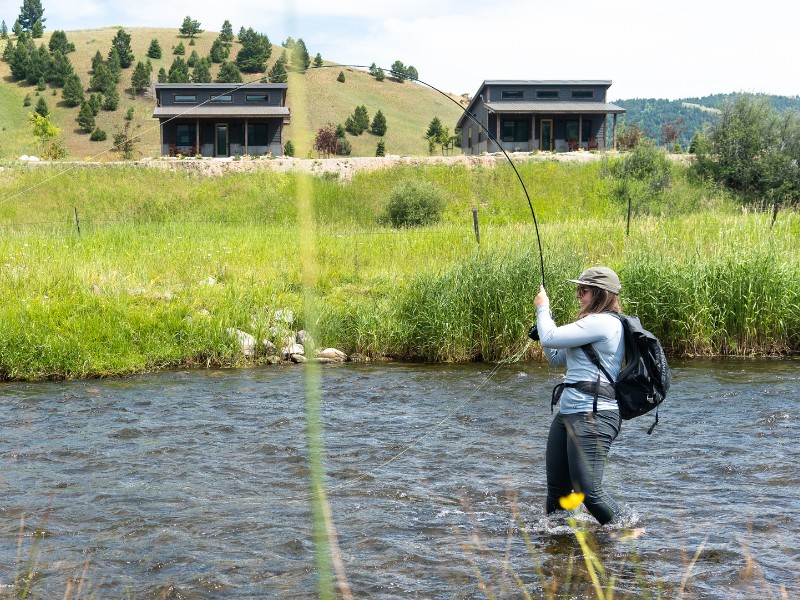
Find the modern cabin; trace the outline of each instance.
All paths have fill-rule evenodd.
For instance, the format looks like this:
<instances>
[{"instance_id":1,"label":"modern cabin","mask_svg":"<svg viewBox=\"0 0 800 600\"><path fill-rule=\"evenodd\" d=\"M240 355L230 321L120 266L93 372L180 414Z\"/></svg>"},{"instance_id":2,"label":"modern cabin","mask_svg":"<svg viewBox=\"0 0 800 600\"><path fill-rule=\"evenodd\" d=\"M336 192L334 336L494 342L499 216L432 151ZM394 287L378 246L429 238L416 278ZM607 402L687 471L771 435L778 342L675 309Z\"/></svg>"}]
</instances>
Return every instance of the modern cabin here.
<instances>
[{"instance_id":1,"label":"modern cabin","mask_svg":"<svg viewBox=\"0 0 800 600\"><path fill-rule=\"evenodd\" d=\"M152 116L160 121L161 156L185 155L211 157L226 157L240 155L260 156L269 154L277 156L283 155L283 126L290 122L290 112L286 106L287 84L283 83L264 84L260 83L241 85L226 83L198 84L189 83L181 84L162 83L155 86L157 104Z\"/></svg>"},{"instance_id":2,"label":"modern cabin","mask_svg":"<svg viewBox=\"0 0 800 600\"><path fill-rule=\"evenodd\" d=\"M612 82L607 80L485 80L467 108L467 113L462 115L456 126L461 129L461 146L464 154L476 154L496 152L501 148L508 152L554 151L561 152L584 150L604 150L610 147L616 149L616 129L617 115L625 113L625 109L606 101L607 91ZM613 117L610 136L607 125L609 114Z\"/></svg>"}]
</instances>

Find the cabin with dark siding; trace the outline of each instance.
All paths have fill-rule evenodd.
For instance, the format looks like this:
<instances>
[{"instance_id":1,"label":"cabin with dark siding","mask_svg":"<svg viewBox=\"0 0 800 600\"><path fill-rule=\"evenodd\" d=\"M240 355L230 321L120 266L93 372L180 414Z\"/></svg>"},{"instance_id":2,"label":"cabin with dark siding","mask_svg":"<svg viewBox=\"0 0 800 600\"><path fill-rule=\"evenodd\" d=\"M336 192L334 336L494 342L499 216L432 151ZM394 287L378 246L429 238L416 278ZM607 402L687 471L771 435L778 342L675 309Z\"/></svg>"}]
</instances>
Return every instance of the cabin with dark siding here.
<instances>
[{"instance_id":1,"label":"cabin with dark siding","mask_svg":"<svg viewBox=\"0 0 800 600\"><path fill-rule=\"evenodd\" d=\"M198 84L178 84L162 83L155 86L157 104L152 116L160 120L161 156L200 155L207 157L226 157L238 155L260 156L270 154L278 157L283 154L283 126L289 123L290 113L286 105L287 84L283 83L237 85L228 83Z\"/></svg>"},{"instance_id":2,"label":"cabin with dark siding","mask_svg":"<svg viewBox=\"0 0 800 600\"><path fill-rule=\"evenodd\" d=\"M624 109L606 101L607 91L612 82L608 80L488 80L483 83L456 125L461 131L461 146L464 154L476 154L496 152L502 149L508 152L554 151L563 152L579 150L604 150L609 147L616 149L616 127L617 115L626 113ZM607 123L609 114L613 117L611 132L609 137Z\"/></svg>"}]
</instances>

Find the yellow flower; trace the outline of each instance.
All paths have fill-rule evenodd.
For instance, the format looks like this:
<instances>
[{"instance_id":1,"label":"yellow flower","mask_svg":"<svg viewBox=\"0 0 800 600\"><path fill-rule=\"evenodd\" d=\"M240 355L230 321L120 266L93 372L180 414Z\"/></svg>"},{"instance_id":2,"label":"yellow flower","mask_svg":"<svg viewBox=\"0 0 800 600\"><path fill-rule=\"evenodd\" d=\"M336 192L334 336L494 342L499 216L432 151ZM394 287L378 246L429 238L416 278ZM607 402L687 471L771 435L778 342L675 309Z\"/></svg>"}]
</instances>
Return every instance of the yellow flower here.
<instances>
[{"instance_id":1,"label":"yellow flower","mask_svg":"<svg viewBox=\"0 0 800 600\"><path fill-rule=\"evenodd\" d=\"M561 507L566 510L574 510L581 505L584 500L585 496L583 493L577 493L573 492L566 496L559 498L559 502Z\"/></svg>"}]
</instances>

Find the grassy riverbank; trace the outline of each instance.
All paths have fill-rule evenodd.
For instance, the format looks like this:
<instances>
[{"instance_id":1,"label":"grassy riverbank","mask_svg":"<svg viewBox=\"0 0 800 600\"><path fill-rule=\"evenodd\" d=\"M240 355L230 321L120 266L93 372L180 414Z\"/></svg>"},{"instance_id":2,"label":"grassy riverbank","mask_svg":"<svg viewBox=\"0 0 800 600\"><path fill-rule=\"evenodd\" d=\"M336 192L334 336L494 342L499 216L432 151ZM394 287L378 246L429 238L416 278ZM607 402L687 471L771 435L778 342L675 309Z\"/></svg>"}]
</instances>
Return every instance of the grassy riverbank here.
<instances>
[{"instance_id":1,"label":"grassy riverbank","mask_svg":"<svg viewBox=\"0 0 800 600\"><path fill-rule=\"evenodd\" d=\"M350 183L322 177L310 178L315 224L315 323L306 319L296 196L299 175L266 172L206 178L151 169L109 166L98 169L74 169L60 176L50 169L7 168L1 175L0 222L0 369L4 378L25 379L114 375L169 367L242 364L267 358L262 353L246 360L226 329L233 326L268 339L275 309L293 309L300 327L312 330L320 346L338 346L349 353L435 361L498 360L518 353L526 347L525 333L533 318L532 298L540 282L537 243L527 202L512 170L506 166L489 169L437 166L396 168L356 174ZM658 198L640 202L628 238L625 234L625 206L613 196L613 180L601 177L602 165L536 161L519 166L536 210L543 242L547 283L557 321L568 320L576 308L571 285L564 281L591 264L605 263L621 272L625 308L661 337L670 353L713 355L793 354L800 350L800 264L797 259L800 225L796 214L784 213L772 229L767 215L744 212L713 189L689 181L677 166L672 188ZM398 231L376 224L393 185L407 178L428 179L449 198L443 222L428 228ZM478 207L482 244L475 244L471 207ZM531 344L524 355L535 358L538 350Z\"/></svg>"}]
</instances>

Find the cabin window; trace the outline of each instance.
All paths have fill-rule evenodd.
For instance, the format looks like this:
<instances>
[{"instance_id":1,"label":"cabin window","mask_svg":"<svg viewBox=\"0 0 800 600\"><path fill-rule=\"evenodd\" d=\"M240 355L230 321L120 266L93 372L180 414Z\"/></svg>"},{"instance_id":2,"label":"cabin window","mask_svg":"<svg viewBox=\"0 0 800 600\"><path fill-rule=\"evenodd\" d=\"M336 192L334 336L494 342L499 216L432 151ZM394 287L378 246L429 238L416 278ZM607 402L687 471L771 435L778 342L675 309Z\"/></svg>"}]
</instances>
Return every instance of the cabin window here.
<instances>
[{"instance_id":1,"label":"cabin window","mask_svg":"<svg viewBox=\"0 0 800 600\"><path fill-rule=\"evenodd\" d=\"M467 138L468 148L471 149L472 147L472 138L473 132L472 127L468 127L468 134Z\"/></svg>"},{"instance_id":2,"label":"cabin window","mask_svg":"<svg viewBox=\"0 0 800 600\"><path fill-rule=\"evenodd\" d=\"M594 92L591 90L572 90L571 95L572 99L594 99Z\"/></svg>"},{"instance_id":3,"label":"cabin window","mask_svg":"<svg viewBox=\"0 0 800 600\"><path fill-rule=\"evenodd\" d=\"M536 99L558 99L559 95L558 90L537 90L536 95Z\"/></svg>"},{"instance_id":4,"label":"cabin window","mask_svg":"<svg viewBox=\"0 0 800 600\"><path fill-rule=\"evenodd\" d=\"M502 90L501 95L502 99L524 99L524 92L521 90Z\"/></svg>"},{"instance_id":5,"label":"cabin window","mask_svg":"<svg viewBox=\"0 0 800 600\"><path fill-rule=\"evenodd\" d=\"M193 125L183 124L178 124L176 127L176 146L190 146L194 144L195 138Z\"/></svg>"},{"instance_id":6,"label":"cabin window","mask_svg":"<svg viewBox=\"0 0 800 600\"><path fill-rule=\"evenodd\" d=\"M269 102L269 94L246 94L245 98L247 102Z\"/></svg>"},{"instance_id":7,"label":"cabin window","mask_svg":"<svg viewBox=\"0 0 800 600\"><path fill-rule=\"evenodd\" d=\"M228 94L223 94L221 95L212 95L210 98L210 102L224 102L228 103L232 102L232 95Z\"/></svg>"},{"instance_id":8,"label":"cabin window","mask_svg":"<svg viewBox=\"0 0 800 600\"><path fill-rule=\"evenodd\" d=\"M579 124L577 120L566 122L566 140L577 140L579 135ZM581 142L588 143L591 133L592 121L584 119L581 132L582 136Z\"/></svg>"},{"instance_id":9,"label":"cabin window","mask_svg":"<svg viewBox=\"0 0 800 600\"><path fill-rule=\"evenodd\" d=\"M530 137L530 119L506 119L502 121L502 142L528 142Z\"/></svg>"},{"instance_id":10,"label":"cabin window","mask_svg":"<svg viewBox=\"0 0 800 600\"><path fill-rule=\"evenodd\" d=\"M175 103L197 103L197 98L196 94L175 94L173 98Z\"/></svg>"},{"instance_id":11,"label":"cabin window","mask_svg":"<svg viewBox=\"0 0 800 600\"><path fill-rule=\"evenodd\" d=\"M252 124L248 124L248 146L268 146L267 127L267 123L258 123Z\"/></svg>"}]
</instances>

